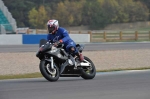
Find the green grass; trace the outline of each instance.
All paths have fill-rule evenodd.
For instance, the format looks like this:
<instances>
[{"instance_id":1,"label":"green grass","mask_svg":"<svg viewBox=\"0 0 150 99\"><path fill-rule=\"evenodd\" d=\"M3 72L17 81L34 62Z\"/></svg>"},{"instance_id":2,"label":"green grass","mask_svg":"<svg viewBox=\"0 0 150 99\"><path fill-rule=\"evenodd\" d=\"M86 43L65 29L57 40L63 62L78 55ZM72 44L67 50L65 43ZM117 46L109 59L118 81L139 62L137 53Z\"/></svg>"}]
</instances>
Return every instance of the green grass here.
<instances>
[{"instance_id":1,"label":"green grass","mask_svg":"<svg viewBox=\"0 0 150 99\"><path fill-rule=\"evenodd\" d=\"M121 68L115 69L103 70L97 70L97 72L106 72L119 71L132 70L145 70L150 69L150 67L143 67L139 68L127 68L123 69Z\"/></svg>"},{"instance_id":2,"label":"green grass","mask_svg":"<svg viewBox=\"0 0 150 99\"><path fill-rule=\"evenodd\" d=\"M139 28L141 29L137 29L140 31L150 31L150 28Z\"/></svg>"},{"instance_id":3,"label":"green grass","mask_svg":"<svg viewBox=\"0 0 150 99\"><path fill-rule=\"evenodd\" d=\"M0 75L0 80L9 79L16 79L29 78L35 78L44 77L41 75L42 74L38 72L36 73L23 74L13 75ZM143 70L150 69L150 67L144 67L140 68L130 68L122 69L120 68L116 69L102 70L97 70L97 72L106 72L119 71L132 70Z\"/></svg>"},{"instance_id":4,"label":"green grass","mask_svg":"<svg viewBox=\"0 0 150 99\"><path fill-rule=\"evenodd\" d=\"M35 73L32 73L24 74L10 75L0 75L0 80L5 79L14 79L27 78L35 78L42 77L41 73L37 73L39 72Z\"/></svg>"}]
</instances>

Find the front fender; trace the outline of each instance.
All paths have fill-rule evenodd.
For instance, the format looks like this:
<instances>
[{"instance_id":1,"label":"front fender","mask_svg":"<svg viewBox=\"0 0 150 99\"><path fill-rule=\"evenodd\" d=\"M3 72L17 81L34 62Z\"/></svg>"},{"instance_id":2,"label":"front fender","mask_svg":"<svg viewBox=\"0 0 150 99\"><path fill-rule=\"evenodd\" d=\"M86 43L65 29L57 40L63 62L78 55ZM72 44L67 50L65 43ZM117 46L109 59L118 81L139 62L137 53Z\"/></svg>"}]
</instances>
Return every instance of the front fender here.
<instances>
[{"instance_id":1,"label":"front fender","mask_svg":"<svg viewBox=\"0 0 150 99\"><path fill-rule=\"evenodd\" d=\"M46 59L44 60L51 63L53 61L50 59Z\"/></svg>"}]
</instances>

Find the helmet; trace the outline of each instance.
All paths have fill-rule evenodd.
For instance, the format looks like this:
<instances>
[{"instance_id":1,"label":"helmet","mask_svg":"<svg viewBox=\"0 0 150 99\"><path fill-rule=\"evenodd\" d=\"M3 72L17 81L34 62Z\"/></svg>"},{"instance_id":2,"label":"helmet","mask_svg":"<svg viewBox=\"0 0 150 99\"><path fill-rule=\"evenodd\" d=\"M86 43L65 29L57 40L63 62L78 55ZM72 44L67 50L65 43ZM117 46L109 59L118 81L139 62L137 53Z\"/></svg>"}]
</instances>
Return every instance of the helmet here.
<instances>
[{"instance_id":1,"label":"helmet","mask_svg":"<svg viewBox=\"0 0 150 99\"><path fill-rule=\"evenodd\" d=\"M49 20L47 23L48 28L48 32L54 34L55 34L59 27L59 25L58 20Z\"/></svg>"}]
</instances>

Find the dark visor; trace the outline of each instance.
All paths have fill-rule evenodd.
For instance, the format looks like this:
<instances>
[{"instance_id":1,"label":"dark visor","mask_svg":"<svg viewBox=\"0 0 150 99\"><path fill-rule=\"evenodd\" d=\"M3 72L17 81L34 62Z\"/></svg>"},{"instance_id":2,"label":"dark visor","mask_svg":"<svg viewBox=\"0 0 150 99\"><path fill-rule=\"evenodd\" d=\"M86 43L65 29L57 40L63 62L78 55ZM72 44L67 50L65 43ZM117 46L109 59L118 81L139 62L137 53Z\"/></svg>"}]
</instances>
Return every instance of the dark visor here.
<instances>
[{"instance_id":1,"label":"dark visor","mask_svg":"<svg viewBox=\"0 0 150 99\"><path fill-rule=\"evenodd\" d=\"M53 26L50 27L48 24L48 30L50 34L54 29L55 31L55 27Z\"/></svg>"}]
</instances>

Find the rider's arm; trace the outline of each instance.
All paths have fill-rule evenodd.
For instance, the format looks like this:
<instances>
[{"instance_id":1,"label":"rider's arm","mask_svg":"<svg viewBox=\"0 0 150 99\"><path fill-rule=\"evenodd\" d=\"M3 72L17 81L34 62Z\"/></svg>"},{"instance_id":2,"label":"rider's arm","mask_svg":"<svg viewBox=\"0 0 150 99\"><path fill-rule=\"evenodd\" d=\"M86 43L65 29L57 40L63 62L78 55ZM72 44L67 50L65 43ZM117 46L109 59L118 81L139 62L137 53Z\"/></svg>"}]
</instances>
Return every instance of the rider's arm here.
<instances>
[{"instance_id":1,"label":"rider's arm","mask_svg":"<svg viewBox=\"0 0 150 99\"><path fill-rule=\"evenodd\" d=\"M64 30L63 33L63 37L62 42L65 42L69 40L70 38L69 34L68 34L67 30Z\"/></svg>"},{"instance_id":2,"label":"rider's arm","mask_svg":"<svg viewBox=\"0 0 150 99\"><path fill-rule=\"evenodd\" d=\"M51 43L52 43L52 41L50 35L48 33L47 37L47 41Z\"/></svg>"}]
</instances>

